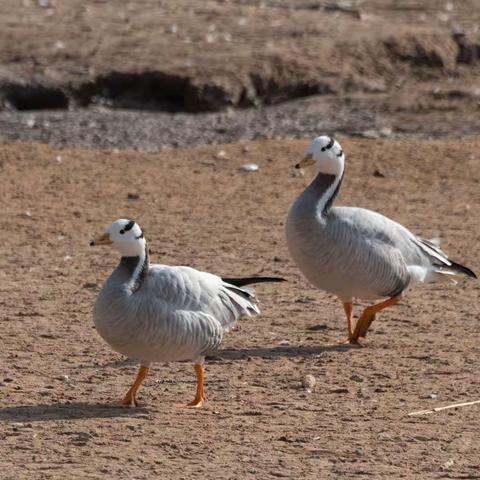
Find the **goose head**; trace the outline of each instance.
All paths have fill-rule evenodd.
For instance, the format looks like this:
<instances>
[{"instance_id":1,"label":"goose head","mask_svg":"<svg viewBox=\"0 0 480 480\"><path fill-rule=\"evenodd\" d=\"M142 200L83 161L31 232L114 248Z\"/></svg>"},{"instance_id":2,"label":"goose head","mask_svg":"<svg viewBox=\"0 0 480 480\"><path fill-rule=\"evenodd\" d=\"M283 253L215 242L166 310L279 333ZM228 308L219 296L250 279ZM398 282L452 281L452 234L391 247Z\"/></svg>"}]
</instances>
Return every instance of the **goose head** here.
<instances>
[{"instance_id":1,"label":"goose head","mask_svg":"<svg viewBox=\"0 0 480 480\"><path fill-rule=\"evenodd\" d=\"M298 169L315 164L320 173L337 176L343 174L344 166L345 156L339 143L332 137L326 135L322 135L314 139L309 146L305 157L294 167Z\"/></svg>"},{"instance_id":2,"label":"goose head","mask_svg":"<svg viewBox=\"0 0 480 480\"><path fill-rule=\"evenodd\" d=\"M143 254L145 250L145 240L144 235L139 225L134 220L118 219L105 229L105 233L96 238L90 242L90 246L105 245L109 245L120 253L123 257L130 257L139 256Z\"/></svg>"}]
</instances>

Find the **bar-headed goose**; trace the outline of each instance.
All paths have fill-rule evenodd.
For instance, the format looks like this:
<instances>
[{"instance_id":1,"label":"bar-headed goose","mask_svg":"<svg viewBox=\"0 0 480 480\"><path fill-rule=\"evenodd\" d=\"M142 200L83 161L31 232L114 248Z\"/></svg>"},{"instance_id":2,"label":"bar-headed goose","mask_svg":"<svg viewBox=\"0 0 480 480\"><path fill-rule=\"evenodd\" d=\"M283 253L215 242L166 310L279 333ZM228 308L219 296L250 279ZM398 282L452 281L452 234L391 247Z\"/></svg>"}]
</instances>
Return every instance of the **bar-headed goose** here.
<instances>
[{"instance_id":1,"label":"bar-headed goose","mask_svg":"<svg viewBox=\"0 0 480 480\"><path fill-rule=\"evenodd\" d=\"M119 219L112 223L103 235L92 241L91 245L110 245L120 253L121 259L119 264L103 285L94 305L93 317L96 328L105 341L117 352L140 361L140 367L137 378L121 403L128 405L137 405L136 394L142 382L147 375L152 362L158 362L194 360L197 379L197 388L195 398L188 406L200 407L204 400L204 356L218 347L224 334L232 328L240 317L258 314L259 309L253 292L242 287L252 283L284 281L276 277L255 277L236 279L223 279L218 276L183 266L150 265L147 245L141 228L133 220Z\"/></svg>"},{"instance_id":2,"label":"bar-headed goose","mask_svg":"<svg viewBox=\"0 0 480 480\"><path fill-rule=\"evenodd\" d=\"M477 278L471 270L451 260L434 244L418 237L401 225L378 213L366 209L351 207L331 207L339 190L344 172L345 155L339 143L329 136L319 136L311 144L304 159L295 168L316 164L318 173L312 183L303 191L290 208L286 224L286 235L288 247L291 255L304 275L314 286L336 295L343 304L348 324L348 338L351 343L357 343L360 336L364 337L377 312L398 302L406 288L421 282L435 282L451 279L451 275L462 274ZM380 303L366 308L352 328L353 298L368 299L387 298Z\"/></svg>"}]
</instances>

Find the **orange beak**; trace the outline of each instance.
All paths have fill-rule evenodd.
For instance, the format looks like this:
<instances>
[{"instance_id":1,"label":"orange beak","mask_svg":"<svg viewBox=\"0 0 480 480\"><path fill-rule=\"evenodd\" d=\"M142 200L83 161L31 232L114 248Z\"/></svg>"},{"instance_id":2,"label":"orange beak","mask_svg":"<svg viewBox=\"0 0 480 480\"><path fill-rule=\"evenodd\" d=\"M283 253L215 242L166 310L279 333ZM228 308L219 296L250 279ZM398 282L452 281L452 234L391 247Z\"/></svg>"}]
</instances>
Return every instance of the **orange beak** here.
<instances>
[{"instance_id":1,"label":"orange beak","mask_svg":"<svg viewBox=\"0 0 480 480\"><path fill-rule=\"evenodd\" d=\"M299 163L298 162L295 166L296 169L298 169L306 167L314 164L315 162L313 159L313 158L312 154L308 153Z\"/></svg>"},{"instance_id":2,"label":"orange beak","mask_svg":"<svg viewBox=\"0 0 480 480\"><path fill-rule=\"evenodd\" d=\"M90 246L106 245L110 245L114 242L111 241L108 233L106 233L96 238L90 242Z\"/></svg>"}]
</instances>

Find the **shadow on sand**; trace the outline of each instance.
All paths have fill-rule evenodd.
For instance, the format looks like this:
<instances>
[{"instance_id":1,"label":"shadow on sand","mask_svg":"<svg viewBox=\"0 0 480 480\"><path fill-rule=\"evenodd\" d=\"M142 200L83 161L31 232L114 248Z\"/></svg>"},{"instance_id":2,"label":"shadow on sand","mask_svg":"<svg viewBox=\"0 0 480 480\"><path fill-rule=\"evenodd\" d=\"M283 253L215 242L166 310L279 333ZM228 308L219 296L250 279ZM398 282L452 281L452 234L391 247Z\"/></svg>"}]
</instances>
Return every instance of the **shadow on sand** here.
<instances>
[{"instance_id":1,"label":"shadow on sand","mask_svg":"<svg viewBox=\"0 0 480 480\"><path fill-rule=\"evenodd\" d=\"M73 420L97 418L134 417L140 415L145 414L147 410L141 407L133 408L128 407L104 404L92 404L91 403L64 403L54 404L28 405L12 407L0 408L0 421L25 422L36 422L56 420Z\"/></svg>"},{"instance_id":2,"label":"shadow on sand","mask_svg":"<svg viewBox=\"0 0 480 480\"><path fill-rule=\"evenodd\" d=\"M337 343L333 344L320 346L298 346L288 345L269 348L268 347L248 348L244 349L240 348L220 349L207 356L207 361L212 362L226 360L239 360L251 357L266 358L264 359L283 357L289 358L298 357L309 357L319 355L325 352L346 352L352 349L362 348L360 344ZM123 358L104 363L100 365L89 365L88 368L96 369L97 368L120 368L139 365L139 361L135 359ZM87 368L84 364L81 368Z\"/></svg>"},{"instance_id":3,"label":"shadow on sand","mask_svg":"<svg viewBox=\"0 0 480 480\"><path fill-rule=\"evenodd\" d=\"M316 346L281 346L270 348L261 347L257 348L241 349L229 349L219 350L214 358L216 359L233 360L237 360L252 357L267 358L265 359L283 357L289 358L298 357L308 357L320 355L326 352L346 352L353 349L361 348L361 345L341 344L332 344L334 345Z\"/></svg>"},{"instance_id":4,"label":"shadow on sand","mask_svg":"<svg viewBox=\"0 0 480 480\"><path fill-rule=\"evenodd\" d=\"M148 411L143 407L132 408L111 404L94 404L82 402L68 403L28 405L0 408L0 421L15 422L36 422L62 420L74 420L98 418L133 417L144 415ZM207 361L241 360L253 357L268 359L283 357L287 358L300 357L308 357L320 355L325 352L347 352L352 349L359 348L359 345L341 344L322 346L279 346L271 348L227 349L221 350L211 357L207 357ZM136 360L126 359L109 362L101 367L118 367L136 364Z\"/></svg>"}]
</instances>

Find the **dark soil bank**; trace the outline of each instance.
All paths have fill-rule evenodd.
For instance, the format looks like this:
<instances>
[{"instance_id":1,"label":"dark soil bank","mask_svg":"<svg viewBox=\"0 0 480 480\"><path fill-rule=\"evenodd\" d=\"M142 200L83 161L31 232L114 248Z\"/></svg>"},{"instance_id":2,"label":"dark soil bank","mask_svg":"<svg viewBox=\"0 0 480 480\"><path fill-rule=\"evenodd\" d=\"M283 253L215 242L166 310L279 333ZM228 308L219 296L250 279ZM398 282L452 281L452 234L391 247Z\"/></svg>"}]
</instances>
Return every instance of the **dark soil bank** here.
<instances>
[{"instance_id":1,"label":"dark soil bank","mask_svg":"<svg viewBox=\"0 0 480 480\"><path fill-rule=\"evenodd\" d=\"M129 2L62 2L51 0L4 0L0 32L0 135L6 139L38 140L63 144L157 150L166 145L171 146L233 141L263 137L307 137L324 130L368 137L414 135L427 136L468 135L479 133L480 73L478 28L480 13L473 0L440 3L435 0L403 2L374 0L338 2L228 1L208 0L200 3L187 0L160 3L152 0Z\"/></svg>"}]
</instances>

